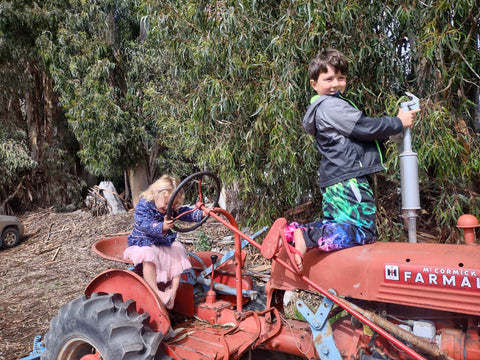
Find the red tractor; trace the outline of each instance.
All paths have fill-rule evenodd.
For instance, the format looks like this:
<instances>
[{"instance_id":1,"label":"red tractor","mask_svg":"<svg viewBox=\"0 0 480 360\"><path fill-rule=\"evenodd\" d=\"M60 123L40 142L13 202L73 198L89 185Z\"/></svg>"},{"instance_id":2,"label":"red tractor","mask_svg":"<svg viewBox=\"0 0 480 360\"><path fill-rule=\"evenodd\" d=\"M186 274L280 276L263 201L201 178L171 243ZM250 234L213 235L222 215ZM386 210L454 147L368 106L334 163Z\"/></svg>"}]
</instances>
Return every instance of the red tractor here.
<instances>
[{"instance_id":1,"label":"red tractor","mask_svg":"<svg viewBox=\"0 0 480 360\"><path fill-rule=\"evenodd\" d=\"M93 279L85 289L85 294L62 307L52 322L44 340L45 348L40 359L49 360L212 359L249 359L258 351L276 352L275 359L288 354L310 359L348 359L371 360L442 359L471 360L480 359L480 247L474 242L473 227L478 226L478 221L469 215L462 219L466 243L461 245L383 242L333 252L309 251L304 258L304 268L300 274L293 261L290 246L285 239L285 219L276 220L261 243L239 230L232 214L217 206L221 185L215 176L207 172L200 172L185 179L174 192L167 211L167 216L171 215L171 205L179 189L184 188L193 183L198 194L196 206L231 230L235 239L235 250L225 255L209 252L191 254L192 270L184 273L174 308L169 313L156 294L143 279L138 268L106 270ZM245 253L241 248L246 245L256 247L271 263L271 276L264 289L265 299L260 310L256 306L261 294L244 268ZM284 314L283 298L290 290L302 289L321 295L319 306L314 311L302 300L296 300L296 308L305 320L288 319ZM106 258L124 262L122 255L127 244L125 236L101 240L94 245L94 251ZM196 224L191 228L175 228L181 232L190 231L202 224ZM204 206L207 196L213 207Z\"/></svg>"}]
</instances>

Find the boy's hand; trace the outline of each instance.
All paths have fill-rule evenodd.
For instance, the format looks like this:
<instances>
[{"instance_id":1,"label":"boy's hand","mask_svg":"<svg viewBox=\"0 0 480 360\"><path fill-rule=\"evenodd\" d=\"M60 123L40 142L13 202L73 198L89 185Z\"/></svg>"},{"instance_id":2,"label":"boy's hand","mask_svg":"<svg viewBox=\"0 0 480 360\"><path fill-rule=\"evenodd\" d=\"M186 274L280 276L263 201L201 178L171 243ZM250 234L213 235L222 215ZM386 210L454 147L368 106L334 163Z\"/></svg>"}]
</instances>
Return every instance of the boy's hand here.
<instances>
[{"instance_id":1,"label":"boy's hand","mask_svg":"<svg viewBox=\"0 0 480 360\"><path fill-rule=\"evenodd\" d=\"M406 112L404 112L400 107L397 117L399 117L402 123L404 129L405 128L412 127L414 123L414 120L415 114L421 110L420 108Z\"/></svg>"}]
</instances>

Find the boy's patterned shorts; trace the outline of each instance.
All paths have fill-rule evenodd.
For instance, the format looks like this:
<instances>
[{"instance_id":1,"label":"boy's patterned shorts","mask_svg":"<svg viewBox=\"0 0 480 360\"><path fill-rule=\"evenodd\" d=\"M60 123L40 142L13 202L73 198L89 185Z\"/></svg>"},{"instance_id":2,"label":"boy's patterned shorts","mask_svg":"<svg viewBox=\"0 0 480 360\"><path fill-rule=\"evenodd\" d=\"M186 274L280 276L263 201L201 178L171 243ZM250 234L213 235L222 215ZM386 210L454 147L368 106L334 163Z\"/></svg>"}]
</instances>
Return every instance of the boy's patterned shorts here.
<instances>
[{"instance_id":1,"label":"boy's patterned shorts","mask_svg":"<svg viewBox=\"0 0 480 360\"><path fill-rule=\"evenodd\" d=\"M333 185L322 190L323 200L323 212L324 216L322 222L315 222L300 226L302 230L307 248L317 247L324 251L332 251L370 243L374 242L376 237L376 209L373 196L373 192L366 177L360 177L347 180Z\"/></svg>"}]
</instances>

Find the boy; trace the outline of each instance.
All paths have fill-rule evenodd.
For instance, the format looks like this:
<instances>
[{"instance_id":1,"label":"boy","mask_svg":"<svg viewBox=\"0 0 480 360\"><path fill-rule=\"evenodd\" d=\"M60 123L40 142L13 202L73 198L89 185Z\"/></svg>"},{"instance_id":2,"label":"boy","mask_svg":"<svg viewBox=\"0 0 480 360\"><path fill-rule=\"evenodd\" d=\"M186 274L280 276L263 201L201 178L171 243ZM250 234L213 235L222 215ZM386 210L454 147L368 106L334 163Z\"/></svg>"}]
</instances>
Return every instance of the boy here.
<instances>
[{"instance_id":1,"label":"boy","mask_svg":"<svg viewBox=\"0 0 480 360\"><path fill-rule=\"evenodd\" d=\"M310 83L317 95L313 97L303 120L303 126L308 133L315 137L317 149L322 157L319 169L319 184L322 193L323 221L294 227L293 236L295 247L299 252L293 256L300 271L303 267L302 257L309 248L318 247L326 252L374 242L376 237L375 214L376 208L374 202L373 193L366 176L384 170L381 157L376 140L401 133L403 129L412 126L414 114L421 109L405 112L400 108L397 117L368 118L342 95L346 87L346 77L348 73L348 62L343 53L334 49L327 49L319 53L309 64Z\"/></svg>"}]
</instances>

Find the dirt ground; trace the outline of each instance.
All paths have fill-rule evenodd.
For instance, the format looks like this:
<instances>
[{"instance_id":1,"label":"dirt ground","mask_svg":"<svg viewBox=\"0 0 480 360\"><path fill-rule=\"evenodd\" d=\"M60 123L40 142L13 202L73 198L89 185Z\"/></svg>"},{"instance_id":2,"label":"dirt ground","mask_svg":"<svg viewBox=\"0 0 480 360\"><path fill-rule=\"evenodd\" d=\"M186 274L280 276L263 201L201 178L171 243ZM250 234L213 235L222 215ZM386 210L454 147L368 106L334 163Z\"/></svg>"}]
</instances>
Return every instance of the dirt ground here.
<instances>
[{"instance_id":1,"label":"dirt ground","mask_svg":"<svg viewBox=\"0 0 480 360\"><path fill-rule=\"evenodd\" d=\"M52 209L42 209L19 217L25 226L25 236L20 245L14 248L0 251L0 360L15 360L29 356L33 349L33 342L36 335L44 335L48 330L50 321L64 304L82 295L86 286L96 275L109 268L126 267L126 265L104 259L93 252L91 248L95 241L114 235L129 233L133 228L133 212L105 215L96 217L87 211L79 210L69 213L57 213ZM197 237L209 240L213 243L225 241L233 233L222 225L209 220L206 224L194 232L180 234L179 240L183 242L187 250L194 251L192 240Z\"/></svg>"}]
</instances>

